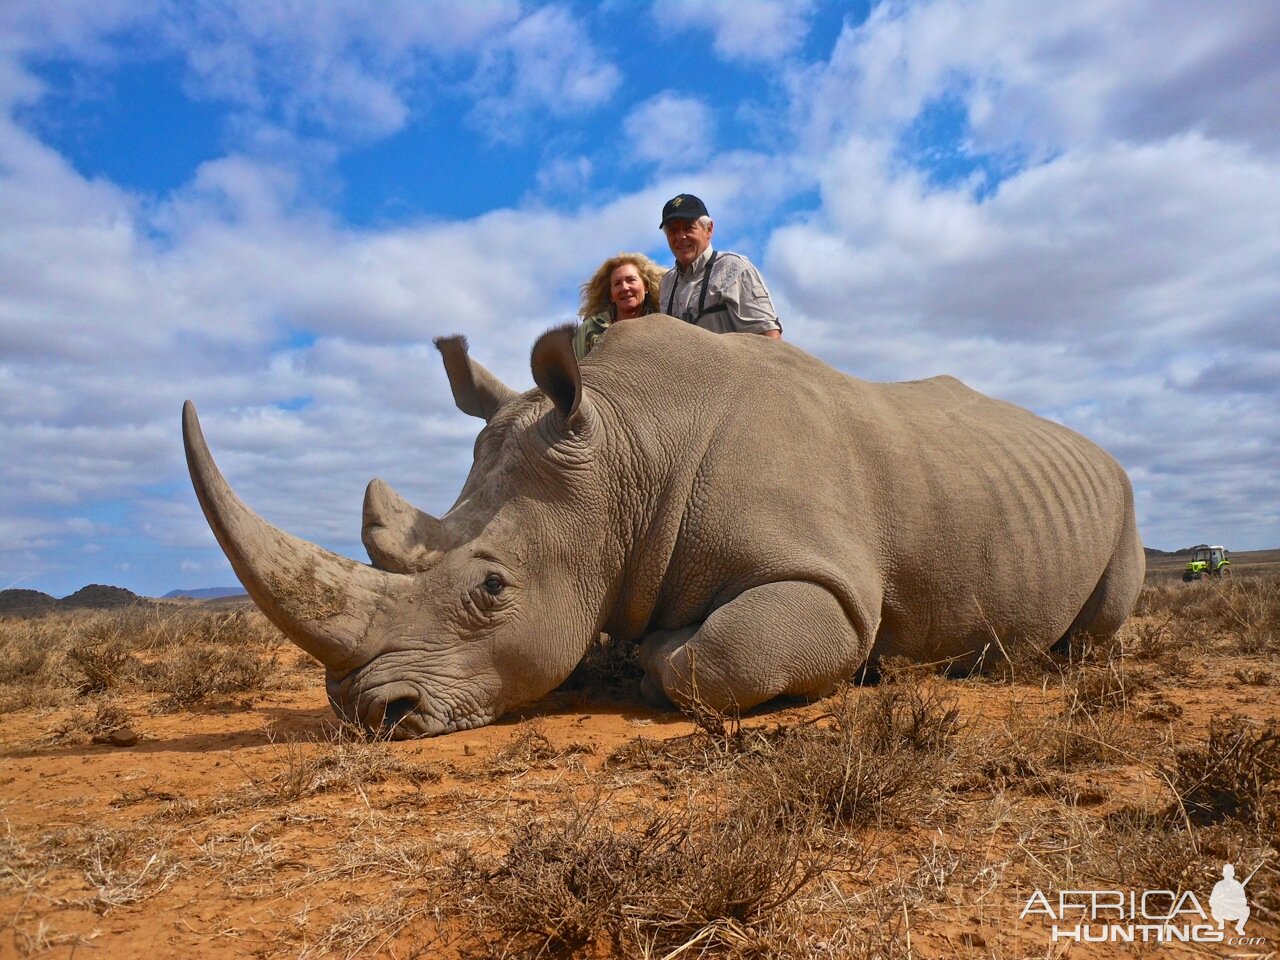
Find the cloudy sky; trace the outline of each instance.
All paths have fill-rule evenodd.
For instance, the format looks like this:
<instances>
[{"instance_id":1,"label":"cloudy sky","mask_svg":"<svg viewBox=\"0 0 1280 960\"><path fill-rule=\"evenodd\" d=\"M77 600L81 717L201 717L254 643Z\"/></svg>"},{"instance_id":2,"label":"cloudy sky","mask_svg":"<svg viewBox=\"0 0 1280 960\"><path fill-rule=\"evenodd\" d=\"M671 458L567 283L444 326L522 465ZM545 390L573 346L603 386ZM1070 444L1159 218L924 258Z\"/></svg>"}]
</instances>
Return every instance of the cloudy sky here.
<instances>
[{"instance_id":1,"label":"cloudy sky","mask_svg":"<svg viewBox=\"0 0 1280 960\"><path fill-rule=\"evenodd\" d=\"M461 487L478 423L455 411L431 338L465 332L476 357L519 389L531 385L527 356L536 333L574 315L577 288L603 257L627 248L671 260L657 225L662 202L681 190L700 194L715 216L717 245L750 255L770 284L790 341L856 377L892 381L946 373L1082 431L1112 452L1132 475L1145 542L1167 550L1211 539L1237 549L1280 547L1280 5L1249 0L948 0L877 4L790 0L660 0L538 4L513 0L5 0L0 5L0 585L65 594L94 581L147 593L236 582L201 516L185 472L178 419L183 399L195 400L215 456L240 494L273 523L359 559L360 504L366 481L380 475L425 509L444 513Z\"/></svg>"}]
</instances>

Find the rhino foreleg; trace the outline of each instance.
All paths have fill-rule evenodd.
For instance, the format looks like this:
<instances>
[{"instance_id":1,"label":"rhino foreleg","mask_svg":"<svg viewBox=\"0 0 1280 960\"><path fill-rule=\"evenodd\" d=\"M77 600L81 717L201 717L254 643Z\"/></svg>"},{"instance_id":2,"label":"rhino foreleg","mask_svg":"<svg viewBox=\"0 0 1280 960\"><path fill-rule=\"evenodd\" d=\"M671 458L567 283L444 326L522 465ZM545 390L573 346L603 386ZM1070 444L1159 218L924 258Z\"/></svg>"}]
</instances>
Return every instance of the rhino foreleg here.
<instances>
[{"instance_id":1,"label":"rhino foreleg","mask_svg":"<svg viewBox=\"0 0 1280 960\"><path fill-rule=\"evenodd\" d=\"M825 695L837 681L850 677L867 657L874 634L874 624L861 636L836 598L826 589L810 582L788 581L753 587L713 612L702 624L648 635L641 645L640 660L645 672L644 692L651 697L659 691L679 706L689 706L695 698L707 707L722 711L744 711L780 695Z\"/></svg>"}]
</instances>

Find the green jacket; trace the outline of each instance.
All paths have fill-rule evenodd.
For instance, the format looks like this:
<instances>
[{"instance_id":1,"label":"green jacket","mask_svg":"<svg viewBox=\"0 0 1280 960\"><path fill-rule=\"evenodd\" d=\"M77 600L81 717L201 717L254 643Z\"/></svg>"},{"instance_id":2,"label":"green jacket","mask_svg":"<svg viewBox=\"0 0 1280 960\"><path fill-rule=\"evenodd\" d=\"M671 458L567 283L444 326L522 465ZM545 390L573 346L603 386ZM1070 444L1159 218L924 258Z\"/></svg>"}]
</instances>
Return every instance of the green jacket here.
<instances>
[{"instance_id":1,"label":"green jacket","mask_svg":"<svg viewBox=\"0 0 1280 960\"><path fill-rule=\"evenodd\" d=\"M608 309L583 319L575 332L573 343L575 354L578 360L582 360L596 344L611 324L615 321L616 307L611 303ZM646 297L644 316L659 312L651 297Z\"/></svg>"}]
</instances>

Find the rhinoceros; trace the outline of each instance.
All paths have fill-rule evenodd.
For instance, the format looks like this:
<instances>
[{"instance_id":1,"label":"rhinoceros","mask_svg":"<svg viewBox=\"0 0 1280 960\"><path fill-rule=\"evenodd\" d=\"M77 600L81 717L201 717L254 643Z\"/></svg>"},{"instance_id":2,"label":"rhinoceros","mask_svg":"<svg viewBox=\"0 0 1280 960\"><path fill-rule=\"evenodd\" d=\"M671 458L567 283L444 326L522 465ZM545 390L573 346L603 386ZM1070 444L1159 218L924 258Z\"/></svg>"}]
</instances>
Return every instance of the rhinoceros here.
<instances>
[{"instance_id":1,"label":"rhinoceros","mask_svg":"<svg viewBox=\"0 0 1280 960\"><path fill-rule=\"evenodd\" d=\"M454 506L439 519L418 510L376 478L366 490L362 538L373 563L359 563L287 534L258 517L234 494L214 464L190 401L184 408L184 437L192 482L214 533L252 599L287 636L325 665L328 698L339 716L391 737L429 736L488 724L515 706L534 701L564 681L600 633L635 642L648 696L742 711L781 695L820 696L868 662L892 655L964 669L1012 643L1048 648L1081 630L1102 637L1116 632L1134 605L1146 567L1128 478L1119 464L1085 437L1011 404L983 396L951 377L876 384L847 376L793 345L750 335L716 335L670 317L656 316L616 325L581 363L575 359L570 326L547 332L535 344L530 363L537 388L518 394L471 358L461 336L437 340L457 407L486 422L475 443L473 467Z\"/></svg>"}]
</instances>

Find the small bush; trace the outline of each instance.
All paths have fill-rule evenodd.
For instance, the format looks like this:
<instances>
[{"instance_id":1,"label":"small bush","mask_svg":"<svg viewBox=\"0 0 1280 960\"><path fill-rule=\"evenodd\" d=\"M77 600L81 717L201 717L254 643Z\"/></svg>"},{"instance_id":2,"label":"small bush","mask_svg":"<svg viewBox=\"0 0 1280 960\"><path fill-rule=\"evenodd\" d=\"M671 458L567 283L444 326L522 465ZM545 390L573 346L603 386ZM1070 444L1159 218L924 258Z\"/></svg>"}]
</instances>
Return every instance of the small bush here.
<instances>
[{"instance_id":1,"label":"small bush","mask_svg":"<svg viewBox=\"0 0 1280 960\"><path fill-rule=\"evenodd\" d=\"M1064 672L1062 680L1064 698L1063 711L1069 717L1078 719L1087 716L1095 716L1106 710L1124 710L1129 706L1135 694L1146 685L1140 676L1127 670L1122 660L1113 658L1101 666L1076 668Z\"/></svg>"},{"instance_id":2,"label":"small bush","mask_svg":"<svg viewBox=\"0 0 1280 960\"><path fill-rule=\"evenodd\" d=\"M153 666L144 685L147 690L167 695L158 707L163 710L177 709L214 696L260 690L268 686L278 671L278 660L274 652L267 655L250 646L215 646L202 644L182 646Z\"/></svg>"},{"instance_id":3,"label":"small bush","mask_svg":"<svg viewBox=\"0 0 1280 960\"><path fill-rule=\"evenodd\" d=\"M955 701L938 696L934 687L913 683L889 683L857 695L847 688L834 702L829 726L812 725L783 731L769 743L770 749L755 753L746 764L740 780L742 790L771 799L780 822L795 822L813 818L831 827L859 828L887 818L899 822L918 816L924 804L948 785L952 756L947 751L961 726Z\"/></svg>"},{"instance_id":4,"label":"small bush","mask_svg":"<svg viewBox=\"0 0 1280 960\"><path fill-rule=\"evenodd\" d=\"M230 611L164 607L130 607L109 611L78 611L48 615L37 620L0 619L0 713L36 706L59 705L79 697L145 692L165 694L161 709L171 709L209 697L282 685L279 651L286 639L258 612L249 608Z\"/></svg>"},{"instance_id":5,"label":"small bush","mask_svg":"<svg viewBox=\"0 0 1280 960\"><path fill-rule=\"evenodd\" d=\"M596 803L574 807L566 818L550 822L531 819L514 826L506 854L488 863L467 852L454 859L452 885L460 894L481 938L507 956L578 956L591 947L610 947L618 956L652 955L693 943L705 950L731 943L737 948L763 940L773 919L827 864L813 852L808 831L800 824L780 830L770 809L749 799L720 810L703 795L678 812L648 813L618 830L613 814Z\"/></svg>"},{"instance_id":6,"label":"small bush","mask_svg":"<svg viewBox=\"0 0 1280 960\"><path fill-rule=\"evenodd\" d=\"M1179 811L1194 825L1201 826L1233 820L1272 834L1280 823L1280 730L1274 721L1261 725L1236 716L1212 720L1204 745L1186 747L1176 752L1172 765L1166 765L1162 772L1177 794Z\"/></svg>"},{"instance_id":7,"label":"small bush","mask_svg":"<svg viewBox=\"0 0 1280 960\"><path fill-rule=\"evenodd\" d=\"M138 662L121 636L104 628L104 624L96 623L85 633L83 645L73 646L67 653L67 658L78 677L75 687L76 694L80 696L110 692L121 692L132 687L138 673Z\"/></svg>"},{"instance_id":8,"label":"small bush","mask_svg":"<svg viewBox=\"0 0 1280 960\"><path fill-rule=\"evenodd\" d=\"M385 740L367 738L359 730L345 725L331 728L328 738L303 742L291 739L278 742L276 746L280 760L277 771L267 778L250 777L251 800L258 804L289 803L319 794L340 790L357 790L367 785L385 782L397 776L416 782L428 782L440 779L440 774L432 768L407 762L396 755Z\"/></svg>"}]
</instances>

